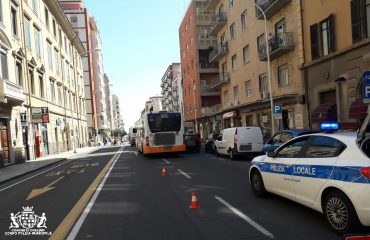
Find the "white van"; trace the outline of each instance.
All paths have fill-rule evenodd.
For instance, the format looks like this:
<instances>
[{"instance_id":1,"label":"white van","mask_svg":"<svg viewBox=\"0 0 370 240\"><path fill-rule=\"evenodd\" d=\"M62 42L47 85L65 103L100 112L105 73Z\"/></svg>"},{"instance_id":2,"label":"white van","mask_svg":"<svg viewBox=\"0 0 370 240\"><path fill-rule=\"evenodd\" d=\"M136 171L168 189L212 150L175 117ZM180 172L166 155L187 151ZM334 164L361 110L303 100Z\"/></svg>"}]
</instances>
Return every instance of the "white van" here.
<instances>
[{"instance_id":1,"label":"white van","mask_svg":"<svg viewBox=\"0 0 370 240\"><path fill-rule=\"evenodd\" d=\"M228 155L232 161L236 156L241 155L251 156L262 155L263 153L263 137L262 132L260 127L238 127L234 128L228 128L223 130L218 138L215 142L216 150L216 155Z\"/></svg>"}]
</instances>

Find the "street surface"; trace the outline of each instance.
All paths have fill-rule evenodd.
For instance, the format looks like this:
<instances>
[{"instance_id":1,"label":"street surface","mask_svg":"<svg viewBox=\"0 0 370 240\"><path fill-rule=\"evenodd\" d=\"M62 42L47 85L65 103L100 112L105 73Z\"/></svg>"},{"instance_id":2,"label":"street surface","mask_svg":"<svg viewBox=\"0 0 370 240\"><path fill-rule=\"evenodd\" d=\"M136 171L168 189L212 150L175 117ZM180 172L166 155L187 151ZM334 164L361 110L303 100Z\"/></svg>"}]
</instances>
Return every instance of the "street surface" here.
<instances>
[{"instance_id":1,"label":"street surface","mask_svg":"<svg viewBox=\"0 0 370 240\"><path fill-rule=\"evenodd\" d=\"M231 161L226 158L204 153L197 154L187 153L149 157L144 157L136 152L136 148L125 145L121 147L106 147L78 159L68 160L17 179L0 186L0 239L74 239L146 239L150 240L161 239L208 240L265 239L343 239L328 229L323 215L286 199L273 195L265 199L255 197L249 187L248 174L250 160ZM47 232L51 232L52 236L10 236L4 234L11 231L11 213L15 214L23 211L22 207L33 207L34 214L41 216L45 212ZM190 209L192 192L195 192L200 205L200 209ZM165 177L161 176L164 166L169 174Z\"/></svg>"}]
</instances>

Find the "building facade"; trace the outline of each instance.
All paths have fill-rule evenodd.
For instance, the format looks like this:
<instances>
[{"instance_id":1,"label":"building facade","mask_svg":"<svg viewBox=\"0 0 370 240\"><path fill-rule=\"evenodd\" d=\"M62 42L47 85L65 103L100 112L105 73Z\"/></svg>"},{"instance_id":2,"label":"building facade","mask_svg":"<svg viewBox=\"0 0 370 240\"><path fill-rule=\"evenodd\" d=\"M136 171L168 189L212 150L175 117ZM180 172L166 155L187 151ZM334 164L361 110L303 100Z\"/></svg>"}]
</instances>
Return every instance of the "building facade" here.
<instances>
[{"instance_id":1,"label":"building facade","mask_svg":"<svg viewBox=\"0 0 370 240\"><path fill-rule=\"evenodd\" d=\"M195 131L201 134L203 137L208 135L213 130L218 127L217 120L214 116L220 109L220 88L218 84L220 80L219 73L218 64L209 62L210 47L216 44L217 40L215 36L207 35L209 26L215 17L214 10L208 10L207 8L209 1L205 0L192 0L183 19L179 28L180 51L181 59L181 72L183 92L184 110L185 121L192 121L195 126Z\"/></svg>"},{"instance_id":2,"label":"building facade","mask_svg":"<svg viewBox=\"0 0 370 240\"><path fill-rule=\"evenodd\" d=\"M111 100L110 82L108 77L107 74L104 74L104 82L105 90L104 88L105 94L105 100L106 110L107 119L108 119L107 123L109 127L109 129L113 129L112 124L112 114L111 107L112 109Z\"/></svg>"},{"instance_id":3,"label":"building facade","mask_svg":"<svg viewBox=\"0 0 370 240\"><path fill-rule=\"evenodd\" d=\"M314 1L303 0L303 20L304 42L306 43L304 55L305 57L304 74L307 88L308 104L310 116L310 126L317 127L320 122L329 121L336 121L340 122L343 128L357 128L364 117L368 106L362 103L362 72L369 70L370 42L370 0L350 0L326 1L312 0Z\"/></svg>"},{"instance_id":4,"label":"building facade","mask_svg":"<svg viewBox=\"0 0 370 240\"><path fill-rule=\"evenodd\" d=\"M87 145L87 126L85 104L85 94L83 86L83 73L81 55L85 50L57 1L2 1L0 12L1 79L0 84L0 165L5 165L73 149Z\"/></svg>"},{"instance_id":5,"label":"building facade","mask_svg":"<svg viewBox=\"0 0 370 240\"><path fill-rule=\"evenodd\" d=\"M112 97L112 120L113 130L118 129L122 129L124 128L120 110L120 103L119 99L117 95L113 94Z\"/></svg>"},{"instance_id":6,"label":"building facade","mask_svg":"<svg viewBox=\"0 0 370 240\"><path fill-rule=\"evenodd\" d=\"M92 48L91 36L92 32L90 21L90 17L88 11L84 5L83 0L58 0L63 9L64 13L68 18L71 23L74 30L83 44L86 51L82 56L84 76L84 85L86 97L86 107L88 127L89 141L89 145L95 145L97 140L98 126L97 119L98 117L96 107L96 100L97 92L101 90L95 87L94 77L93 58L93 54L97 49Z\"/></svg>"},{"instance_id":7,"label":"building facade","mask_svg":"<svg viewBox=\"0 0 370 240\"><path fill-rule=\"evenodd\" d=\"M179 81L181 78L181 65L180 63L172 63L167 69L161 80L162 95L163 97L162 102L163 110L166 111L173 112L177 111L176 112L180 111L181 108L179 96L179 88L181 88L181 80Z\"/></svg>"}]
</instances>

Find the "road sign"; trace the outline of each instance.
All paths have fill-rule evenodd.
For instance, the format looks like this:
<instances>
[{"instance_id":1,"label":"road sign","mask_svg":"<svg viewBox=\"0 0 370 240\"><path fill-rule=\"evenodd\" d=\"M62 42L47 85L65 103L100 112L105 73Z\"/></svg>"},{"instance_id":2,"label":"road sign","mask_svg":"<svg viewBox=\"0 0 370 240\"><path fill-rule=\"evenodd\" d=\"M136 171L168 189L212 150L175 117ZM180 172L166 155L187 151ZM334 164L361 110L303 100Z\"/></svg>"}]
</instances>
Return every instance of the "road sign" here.
<instances>
[{"instance_id":1,"label":"road sign","mask_svg":"<svg viewBox=\"0 0 370 240\"><path fill-rule=\"evenodd\" d=\"M280 105L274 105L273 111L274 115L274 119L282 119L282 106Z\"/></svg>"},{"instance_id":2,"label":"road sign","mask_svg":"<svg viewBox=\"0 0 370 240\"><path fill-rule=\"evenodd\" d=\"M363 73L363 102L366 103L370 103L370 71L367 71Z\"/></svg>"}]
</instances>

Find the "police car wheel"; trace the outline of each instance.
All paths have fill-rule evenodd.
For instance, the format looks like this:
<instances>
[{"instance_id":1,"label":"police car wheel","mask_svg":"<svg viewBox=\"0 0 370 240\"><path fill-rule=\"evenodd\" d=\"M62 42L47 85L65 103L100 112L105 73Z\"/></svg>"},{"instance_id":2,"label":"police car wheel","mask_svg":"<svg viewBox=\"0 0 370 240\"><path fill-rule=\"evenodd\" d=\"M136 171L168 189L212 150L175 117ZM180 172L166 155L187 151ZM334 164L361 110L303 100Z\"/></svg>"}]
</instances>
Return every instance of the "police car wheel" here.
<instances>
[{"instance_id":1,"label":"police car wheel","mask_svg":"<svg viewBox=\"0 0 370 240\"><path fill-rule=\"evenodd\" d=\"M358 219L354 208L352 204L346 195L339 191L333 191L326 196L324 203L324 211L326 219L330 226L333 231L339 234L343 234L349 231L354 229L358 224Z\"/></svg>"},{"instance_id":2,"label":"police car wheel","mask_svg":"<svg viewBox=\"0 0 370 240\"><path fill-rule=\"evenodd\" d=\"M254 194L258 197L265 197L267 194L267 192L264 186L264 183L261 175L258 170L253 170L251 174L250 181L251 183L251 187Z\"/></svg>"}]
</instances>

